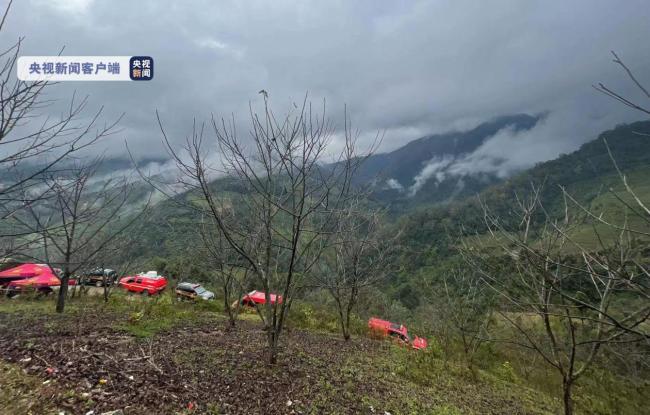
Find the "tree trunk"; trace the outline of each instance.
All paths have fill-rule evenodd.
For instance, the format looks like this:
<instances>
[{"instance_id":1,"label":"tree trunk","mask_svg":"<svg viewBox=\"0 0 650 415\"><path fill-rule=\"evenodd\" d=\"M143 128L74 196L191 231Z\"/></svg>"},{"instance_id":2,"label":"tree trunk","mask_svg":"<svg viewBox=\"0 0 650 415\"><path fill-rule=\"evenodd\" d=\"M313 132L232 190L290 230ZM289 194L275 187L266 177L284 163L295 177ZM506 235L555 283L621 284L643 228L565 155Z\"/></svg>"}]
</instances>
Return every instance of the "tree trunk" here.
<instances>
[{"instance_id":1,"label":"tree trunk","mask_svg":"<svg viewBox=\"0 0 650 415\"><path fill-rule=\"evenodd\" d=\"M564 414L567 415L573 415L573 410L572 389L573 381L564 378L563 383L563 392Z\"/></svg>"},{"instance_id":2,"label":"tree trunk","mask_svg":"<svg viewBox=\"0 0 650 415\"><path fill-rule=\"evenodd\" d=\"M350 335L350 314L349 307L346 314L346 320L343 333L345 342L346 341L349 341L351 336Z\"/></svg>"},{"instance_id":3,"label":"tree trunk","mask_svg":"<svg viewBox=\"0 0 650 415\"><path fill-rule=\"evenodd\" d=\"M341 321L341 325L343 337L345 341L349 341L350 339L349 323L348 321L347 325L343 319Z\"/></svg>"},{"instance_id":4,"label":"tree trunk","mask_svg":"<svg viewBox=\"0 0 650 415\"><path fill-rule=\"evenodd\" d=\"M268 327L268 342L269 364L275 365L277 362L277 337L276 331L274 327Z\"/></svg>"},{"instance_id":5,"label":"tree trunk","mask_svg":"<svg viewBox=\"0 0 650 415\"><path fill-rule=\"evenodd\" d=\"M226 302L225 307L226 307L229 321L229 327L232 329L236 327L236 319L234 313L227 300L224 301Z\"/></svg>"},{"instance_id":6,"label":"tree trunk","mask_svg":"<svg viewBox=\"0 0 650 415\"><path fill-rule=\"evenodd\" d=\"M339 297L332 293L332 295L336 301L337 308L339 321L342 335L345 341L348 341L350 338L349 328L350 314L349 309L345 309ZM347 310L347 312L344 316L344 314Z\"/></svg>"},{"instance_id":7,"label":"tree trunk","mask_svg":"<svg viewBox=\"0 0 650 415\"><path fill-rule=\"evenodd\" d=\"M224 297L224 306L228 316L229 322L229 328L232 329L236 327L236 321L233 309L229 303L230 296L229 295L229 291L224 285L223 289Z\"/></svg>"},{"instance_id":8,"label":"tree trunk","mask_svg":"<svg viewBox=\"0 0 650 415\"><path fill-rule=\"evenodd\" d=\"M337 304L339 319L341 330L342 335L345 340L348 340L349 336L348 330L347 330L343 313L342 306L338 300L337 298Z\"/></svg>"},{"instance_id":9,"label":"tree trunk","mask_svg":"<svg viewBox=\"0 0 650 415\"><path fill-rule=\"evenodd\" d=\"M56 310L57 313L63 313L65 306L65 302L68 290L68 284L70 276L68 272L65 272L61 279L61 283L58 297L57 301Z\"/></svg>"},{"instance_id":10,"label":"tree trunk","mask_svg":"<svg viewBox=\"0 0 650 415\"><path fill-rule=\"evenodd\" d=\"M471 375L475 375L474 371L473 360L470 345L469 345L465 335L463 333L462 335L463 351L466 365L467 365L468 370L473 374Z\"/></svg>"}]
</instances>

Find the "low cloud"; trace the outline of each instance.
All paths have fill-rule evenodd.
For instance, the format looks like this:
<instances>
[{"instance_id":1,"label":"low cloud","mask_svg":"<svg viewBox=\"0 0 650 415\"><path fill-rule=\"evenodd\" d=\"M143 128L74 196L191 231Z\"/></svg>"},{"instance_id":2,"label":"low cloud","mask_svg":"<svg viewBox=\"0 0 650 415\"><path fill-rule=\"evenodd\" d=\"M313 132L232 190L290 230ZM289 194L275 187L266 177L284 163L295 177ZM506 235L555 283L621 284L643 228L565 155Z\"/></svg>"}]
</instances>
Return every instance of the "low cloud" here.
<instances>
[{"instance_id":1,"label":"low cloud","mask_svg":"<svg viewBox=\"0 0 650 415\"><path fill-rule=\"evenodd\" d=\"M390 179L386 180L386 186L388 189L402 191L404 190L403 184L402 186L397 180L393 178L388 178Z\"/></svg>"},{"instance_id":2,"label":"low cloud","mask_svg":"<svg viewBox=\"0 0 650 415\"><path fill-rule=\"evenodd\" d=\"M415 178L415 183L409 187L409 195L415 195L426 182L433 180L438 183L450 177L462 178L466 176L486 174L501 178L505 178L545 161L555 159L560 155L575 151L585 142L593 140L602 132L615 126L616 114L585 113L584 111L572 111L573 106L568 106L562 111L549 113L528 130L517 130L509 126L500 130L488 139L472 153L456 157L444 156L434 158L427 163Z\"/></svg>"},{"instance_id":3,"label":"low cloud","mask_svg":"<svg viewBox=\"0 0 650 415\"><path fill-rule=\"evenodd\" d=\"M436 157L429 161L416 177L414 179L414 184L409 187L409 195L412 196L418 192L427 181L431 180L435 180L436 182L440 182L444 180L448 174L449 169L457 160L452 156L442 156L440 157Z\"/></svg>"},{"instance_id":4,"label":"low cloud","mask_svg":"<svg viewBox=\"0 0 650 415\"><path fill-rule=\"evenodd\" d=\"M635 97L635 88L610 58L609 50L616 50L643 82L650 82L642 75L650 72L650 57L645 46L650 35L650 11L645 0L631 0L614 4L607 0L581 0L569 2L524 2L516 0L472 3L453 0L393 2L335 0L331 2L307 1L298 6L292 1L257 2L190 0L165 4L159 1L27 0L14 2L2 32L2 50L23 35L22 53L26 55L55 55L65 46L64 55L149 55L155 58L156 74L154 81L138 83L118 82L61 83L48 90L48 99L58 99L58 105L42 109L43 116L58 116L75 90L78 96L90 95L89 112L104 105L102 120L110 121L126 112L120 126L124 131L104 141L106 156L125 156L125 139L136 156L166 157L154 111L158 110L172 144L181 146L194 121L235 114L243 141L248 139L248 104L261 105L259 90L266 89L277 114L283 113L308 92L317 107L323 98L341 137L345 104L355 129L361 130L360 146L372 143L378 130L384 137L380 151L391 151L420 136L472 127L499 115L549 110L554 114L567 113L577 118L567 120L562 139L547 135L524 137L505 131L477 154L471 163L457 163L458 170L494 170L501 175L575 147L592 133L592 113L616 113L605 128L639 116L592 90L590 84L601 81L628 96ZM527 142L530 150L502 148L497 144ZM499 157L510 160L498 164Z\"/></svg>"}]
</instances>

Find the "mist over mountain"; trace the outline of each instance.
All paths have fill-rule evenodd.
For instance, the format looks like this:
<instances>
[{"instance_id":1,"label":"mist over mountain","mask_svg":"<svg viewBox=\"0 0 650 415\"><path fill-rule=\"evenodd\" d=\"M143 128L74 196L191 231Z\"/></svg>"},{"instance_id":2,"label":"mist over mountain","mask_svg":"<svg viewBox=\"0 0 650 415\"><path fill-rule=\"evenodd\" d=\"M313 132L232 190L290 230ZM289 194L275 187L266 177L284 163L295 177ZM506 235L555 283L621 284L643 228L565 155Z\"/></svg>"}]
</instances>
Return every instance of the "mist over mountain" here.
<instances>
[{"instance_id":1,"label":"mist over mountain","mask_svg":"<svg viewBox=\"0 0 650 415\"><path fill-rule=\"evenodd\" d=\"M404 239L413 244L421 244L416 252L435 247L440 250L448 250L451 246L450 235L459 230L461 225L479 233L485 232L485 224L482 209L478 201L478 195L483 204L505 221L512 219L511 213L517 209L518 199L530 194L532 186L540 187L541 197L545 210L551 215L562 218L565 212L563 188L577 201L619 224L628 221L637 221L626 226L634 226L650 234L649 223L638 218L628 218L625 211L628 207L618 204L618 198L625 194L620 174L624 175L639 197L646 199L650 193L650 187L647 179L650 175L650 121L640 121L633 123L619 125L602 133L595 139L587 142L572 152L542 163L486 188L482 192L442 205L419 204L415 210L402 215L400 225L404 232ZM581 242L595 247L594 240L586 237L593 224L586 222L575 228L575 233L583 238ZM615 238L617 234L609 234L608 237Z\"/></svg>"},{"instance_id":2,"label":"mist over mountain","mask_svg":"<svg viewBox=\"0 0 650 415\"><path fill-rule=\"evenodd\" d=\"M384 202L391 201L401 203L439 202L472 194L508 176L508 172L499 171L499 166L508 163L509 156L505 153L499 157L493 157L488 160L484 157L480 157L477 152L490 141L504 134L514 135L534 128L543 117L539 115L516 114L499 117L481 124L467 131L455 131L421 137L392 152L375 154L368 158L361 167L357 180L358 183L372 182L374 191L374 196ZM477 165L476 161L468 163L473 157L481 160L484 164L483 168L474 170Z\"/></svg>"}]
</instances>

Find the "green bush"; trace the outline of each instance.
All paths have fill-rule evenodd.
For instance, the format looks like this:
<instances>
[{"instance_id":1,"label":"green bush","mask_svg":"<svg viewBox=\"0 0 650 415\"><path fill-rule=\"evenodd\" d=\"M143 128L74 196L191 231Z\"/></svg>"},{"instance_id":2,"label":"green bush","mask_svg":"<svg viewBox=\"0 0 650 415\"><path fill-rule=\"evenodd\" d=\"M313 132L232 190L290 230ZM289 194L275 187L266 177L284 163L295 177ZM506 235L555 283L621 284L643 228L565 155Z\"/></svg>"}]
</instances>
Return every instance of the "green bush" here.
<instances>
[{"instance_id":1,"label":"green bush","mask_svg":"<svg viewBox=\"0 0 650 415\"><path fill-rule=\"evenodd\" d=\"M434 411L431 415L461 415L464 413L463 412L454 406L450 405L444 405L434 409Z\"/></svg>"},{"instance_id":2,"label":"green bush","mask_svg":"<svg viewBox=\"0 0 650 415\"><path fill-rule=\"evenodd\" d=\"M223 308L215 301L178 302L173 296L163 295L147 298L132 296L128 298L112 297L108 302L128 313L125 321L118 322L117 327L139 337L150 337L161 331L169 329L178 324L187 324L209 316L206 312L213 316Z\"/></svg>"},{"instance_id":3,"label":"green bush","mask_svg":"<svg viewBox=\"0 0 650 415\"><path fill-rule=\"evenodd\" d=\"M405 346L396 345L392 348L391 359L396 362L395 373L417 384L427 386L433 384L444 370L445 365L443 361L437 358L436 351L430 348L426 350L415 350Z\"/></svg>"},{"instance_id":4,"label":"green bush","mask_svg":"<svg viewBox=\"0 0 650 415\"><path fill-rule=\"evenodd\" d=\"M308 330L326 331L332 333L340 332L340 327L339 322L335 314L323 308L317 308L310 304L305 302L300 302L296 301L292 306L289 316L289 323L291 327Z\"/></svg>"},{"instance_id":5,"label":"green bush","mask_svg":"<svg viewBox=\"0 0 650 415\"><path fill-rule=\"evenodd\" d=\"M289 325L294 328L309 330L324 331L339 334L341 330L337 312L332 306L324 305L316 305L302 301L296 301L292 306L289 315ZM367 335L367 326L365 321L355 314L352 314L350 321L350 334L358 336L363 336Z\"/></svg>"},{"instance_id":6,"label":"green bush","mask_svg":"<svg viewBox=\"0 0 650 415\"><path fill-rule=\"evenodd\" d=\"M502 380L512 383L516 382L516 375L513 367L509 361L505 361L496 369L495 374Z\"/></svg>"}]
</instances>

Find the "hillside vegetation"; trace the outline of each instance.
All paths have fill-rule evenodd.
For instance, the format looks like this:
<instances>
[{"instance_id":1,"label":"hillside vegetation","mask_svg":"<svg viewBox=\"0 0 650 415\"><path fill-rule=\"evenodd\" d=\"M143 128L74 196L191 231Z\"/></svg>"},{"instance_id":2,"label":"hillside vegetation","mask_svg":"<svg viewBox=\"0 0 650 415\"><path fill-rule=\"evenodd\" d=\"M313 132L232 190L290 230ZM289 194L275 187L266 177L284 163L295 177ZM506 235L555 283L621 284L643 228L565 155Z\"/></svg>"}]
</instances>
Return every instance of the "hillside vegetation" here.
<instances>
[{"instance_id":1,"label":"hillside vegetation","mask_svg":"<svg viewBox=\"0 0 650 415\"><path fill-rule=\"evenodd\" d=\"M619 222L625 218L623 206L617 202L615 194L627 200L630 196L624 194L624 187L603 140L607 142L614 159L628 177L629 182L643 199L648 196L648 184L646 178L650 176L650 140L646 137L650 132L650 122L639 122L632 124L619 126L600 135L596 140L586 143L577 151L540 164L501 183L493 186L464 200L444 205L420 206L417 211L401 217L397 226L402 229L403 240L411 247L418 247L415 251L434 250L444 257L454 245L454 240L465 234L483 234L485 230L483 205L507 222L517 206L517 197L524 198L531 193L533 185L542 189L540 198L546 210L552 215L557 217L564 214L564 200L562 188L585 207L592 209L594 213ZM579 209L569 201L570 209ZM638 222L643 230L647 224Z\"/></svg>"},{"instance_id":2,"label":"hillside vegetation","mask_svg":"<svg viewBox=\"0 0 650 415\"><path fill-rule=\"evenodd\" d=\"M560 314L545 320L536 313L512 303L476 283L492 271L509 294L532 295L520 281L527 257L515 238L523 223L517 207L539 189L539 207L530 218L531 240L528 246L535 250L548 241L548 225L570 214L573 224L568 235L574 243L549 251L560 259L556 266L575 267L587 254L597 256L619 246L620 227L638 231L624 244L631 254L621 268L648 269L650 223L634 210L635 202L621 180L622 173L638 198L650 201L650 121L616 127L572 153L536 166L506 180L452 201L447 196L405 198L376 193L356 204L355 209L373 211L382 208L380 241L393 243L378 280L355 287L360 301L351 305L351 341L341 339L340 305L331 290L300 272L276 364L267 364L268 329L257 314L246 310L232 318L232 309L223 307L245 292L262 288L240 268L226 286L221 272L232 256L219 263L206 257L205 214L206 201L196 189L159 199L131 229L123 244L99 260L119 269L122 275L153 268L170 279L166 293L154 299L128 295L115 288L105 302L91 290L69 297L66 314L55 314L52 298L23 296L13 299L0 298L0 348L5 351L0 368L0 403L11 413L39 413L63 410L74 414L122 409L129 413L312 413L447 414L476 413L549 414L561 412L563 380L535 349L517 342L522 330L539 340L549 328L565 339L569 330L581 331L585 339L597 332L588 307L570 307L580 313L568 327ZM579 364L590 361L589 369L572 386L572 402L576 413L644 413L649 388L646 346L621 335L621 345L602 347L606 350L590 360L585 353L574 356ZM252 188L233 178L220 178L207 185L230 219L249 215ZM373 315L408 325L410 333L427 338L430 346L423 352L370 334L365 321ZM201 282L218 294L215 302L178 303L171 288L179 281ZM600 292L571 273L562 287L581 301L596 300ZM612 299L614 314L626 316L623 305L644 309L644 296L623 291ZM464 153L481 144L487 133L483 130L467 135L466 147L453 149ZM488 232L487 217L498 217L504 231L496 236ZM313 273L336 270L325 262L336 256L329 249L317 258L325 264ZM282 237L291 229L290 220L278 220L273 231ZM523 122L521 129L534 124L535 119L522 116L499 122ZM279 279L286 276L283 256L274 270ZM117 224L133 219L127 213ZM439 142L425 139L416 146ZM140 183L135 198L140 198Z\"/></svg>"},{"instance_id":3,"label":"hillside vegetation","mask_svg":"<svg viewBox=\"0 0 650 415\"><path fill-rule=\"evenodd\" d=\"M94 296L75 301L65 316L54 315L52 302L41 300L0 300L0 321L5 329L0 339L4 359L0 381L0 398L6 411L17 413L40 413L56 410L85 413L92 408L97 412L122 408L128 413L291 413L299 413L486 414L555 414L560 403L553 396L553 385L544 381L544 372L526 373L518 371L518 361L507 360L518 355L486 349L479 369L473 373L437 346L438 339L432 338L433 347L427 352L414 351L387 341L371 339L360 326L353 341L345 342L336 335L323 329L322 314L316 319L306 317L315 310L305 305L296 310L278 367L268 366L261 358L263 333L255 315L243 315L240 327L231 332L216 303L204 304L175 303L169 295L157 300L125 297L117 292L108 304L103 304ZM640 413L648 385L631 386L603 371L595 374L601 385L625 392L623 397L613 401L599 394L598 383L586 384L578 393L579 407L588 412Z\"/></svg>"}]
</instances>

